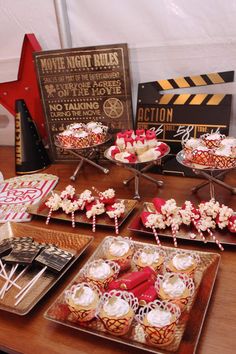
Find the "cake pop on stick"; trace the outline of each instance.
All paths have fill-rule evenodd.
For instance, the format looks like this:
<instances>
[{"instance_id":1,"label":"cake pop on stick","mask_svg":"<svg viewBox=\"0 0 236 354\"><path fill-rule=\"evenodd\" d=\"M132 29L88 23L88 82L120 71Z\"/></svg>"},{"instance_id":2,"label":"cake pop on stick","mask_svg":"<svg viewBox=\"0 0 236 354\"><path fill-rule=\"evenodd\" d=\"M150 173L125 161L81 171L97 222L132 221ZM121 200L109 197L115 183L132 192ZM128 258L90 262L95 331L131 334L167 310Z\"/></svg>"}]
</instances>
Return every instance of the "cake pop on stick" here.
<instances>
[{"instance_id":1,"label":"cake pop on stick","mask_svg":"<svg viewBox=\"0 0 236 354\"><path fill-rule=\"evenodd\" d=\"M236 233L236 215L232 215L229 219L228 221L228 225L227 226L230 232L235 233Z\"/></svg>"},{"instance_id":2,"label":"cake pop on stick","mask_svg":"<svg viewBox=\"0 0 236 354\"><path fill-rule=\"evenodd\" d=\"M106 213L110 218L114 218L115 224L115 233L118 234L119 234L118 222L118 218L122 217L125 211L125 207L124 200L119 201L121 202L117 202L111 205L108 205L106 208Z\"/></svg>"}]
</instances>

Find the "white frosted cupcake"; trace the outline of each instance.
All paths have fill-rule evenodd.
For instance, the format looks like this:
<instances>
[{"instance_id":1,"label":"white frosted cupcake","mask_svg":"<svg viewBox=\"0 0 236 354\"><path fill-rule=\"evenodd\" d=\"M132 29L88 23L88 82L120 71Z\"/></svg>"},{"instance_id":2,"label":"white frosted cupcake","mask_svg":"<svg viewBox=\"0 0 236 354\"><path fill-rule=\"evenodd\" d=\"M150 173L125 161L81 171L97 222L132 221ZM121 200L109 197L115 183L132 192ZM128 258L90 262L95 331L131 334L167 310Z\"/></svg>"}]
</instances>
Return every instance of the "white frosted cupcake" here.
<instances>
[{"instance_id":1,"label":"white frosted cupcake","mask_svg":"<svg viewBox=\"0 0 236 354\"><path fill-rule=\"evenodd\" d=\"M120 270L120 268L118 264L112 261L108 260L98 259L87 264L83 272L84 273L84 277L87 281L92 283L97 286L101 289L106 289L109 284L112 280L116 279Z\"/></svg>"},{"instance_id":2,"label":"white frosted cupcake","mask_svg":"<svg viewBox=\"0 0 236 354\"><path fill-rule=\"evenodd\" d=\"M201 138L204 143L208 148L213 149L211 148L216 148L220 146L221 142L225 137L226 136L219 133L214 133L208 134L209 133L202 135Z\"/></svg>"},{"instance_id":3,"label":"white frosted cupcake","mask_svg":"<svg viewBox=\"0 0 236 354\"><path fill-rule=\"evenodd\" d=\"M133 258L133 261L136 267L140 270L146 267L146 266L150 266L152 268L157 272L161 272L162 270L163 263L165 259L166 255L164 251L150 246L145 246L145 247L136 251Z\"/></svg>"},{"instance_id":4,"label":"white frosted cupcake","mask_svg":"<svg viewBox=\"0 0 236 354\"><path fill-rule=\"evenodd\" d=\"M167 301L156 300L141 308L135 318L136 318L137 322L141 325L144 330L147 342L152 345L159 346L166 346L171 343L174 339L176 331L176 326L179 318L181 314L181 312L178 306Z\"/></svg>"},{"instance_id":5,"label":"white frosted cupcake","mask_svg":"<svg viewBox=\"0 0 236 354\"><path fill-rule=\"evenodd\" d=\"M120 267L120 270L124 270L130 268L131 264L131 260L134 252L134 249L133 242L128 238L118 236L116 237L109 237L106 241L104 245L104 251L106 258L115 262L117 262Z\"/></svg>"},{"instance_id":6,"label":"white frosted cupcake","mask_svg":"<svg viewBox=\"0 0 236 354\"><path fill-rule=\"evenodd\" d=\"M193 280L185 274L177 273L166 273L164 276L160 275L157 276L157 280L155 286L158 296L162 300L168 300L180 307L181 311L184 311L189 301L194 294L195 288Z\"/></svg>"},{"instance_id":7,"label":"white frosted cupcake","mask_svg":"<svg viewBox=\"0 0 236 354\"><path fill-rule=\"evenodd\" d=\"M104 293L99 303L97 311L97 316L102 322L108 332L114 335L118 336L122 336L128 332L136 311L139 305L138 300L133 294L125 291L112 290L108 293Z\"/></svg>"},{"instance_id":8,"label":"white frosted cupcake","mask_svg":"<svg viewBox=\"0 0 236 354\"><path fill-rule=\"evenodd\" d=\"M175 253L167 260L165 267L166 265L166 269L168 272L179 273L187 274L188 276L193 277L195 271L197 267L200 262L200 258L197 254L193 253L183 252L180 251Z\"/></svg>"},{"instance_id":9,"label":"white frosted cupcake","mask_svg":"<svg viewBox=\"0 0 236 354\"><path fill-rule=\"evenodd\" d=\"M77 321L82 322L89 321L94 318L97 306L100 298L102 294L99 289L95 286L91 284L83 282L72 286L69 290L65 291L65 299L69 309L72 313Z\"/></svg>"},{"instance_id":10,"label":"white frosted cupcake","mask_svg":"<svg viewBox=\"0 0 236 354\"><path fill-rule=\"evenodd\" d=\"M225 146L219 148L214 151L213 159L214 163L214 166L219 169L223 169L232 168L236 166L236 149L233 149L233 147L229 145L225 145Z\"/></svg>"}]
</instances>

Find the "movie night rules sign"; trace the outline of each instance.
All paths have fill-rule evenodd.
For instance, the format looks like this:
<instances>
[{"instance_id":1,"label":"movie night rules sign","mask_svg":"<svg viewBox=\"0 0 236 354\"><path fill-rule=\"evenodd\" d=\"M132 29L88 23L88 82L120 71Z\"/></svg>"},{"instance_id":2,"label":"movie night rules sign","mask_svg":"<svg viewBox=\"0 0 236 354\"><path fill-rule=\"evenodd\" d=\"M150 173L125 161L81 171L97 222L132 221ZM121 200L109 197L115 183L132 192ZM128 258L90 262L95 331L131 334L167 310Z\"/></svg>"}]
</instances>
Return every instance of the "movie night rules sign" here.
<instances>
[{"instance_id":1,"label":"movie night rules sign","mask_svg":"<svg viewBox=\"0 0 236 354\"><path fill-rule=\"evenodd\" d=\"M75 158L68 152L64 151L55 145L55 136L59 133L66 129L67 125L77 122L99 121L109 126L111 131L115 132L125 128L132 128L133 124L132 116L131 95L128 60L128 52L126 44L118 44L102 46L49 51L35 53L35 61L47 126L52 155L55 161L70 160Z\"/></svg>"}]
</instances>

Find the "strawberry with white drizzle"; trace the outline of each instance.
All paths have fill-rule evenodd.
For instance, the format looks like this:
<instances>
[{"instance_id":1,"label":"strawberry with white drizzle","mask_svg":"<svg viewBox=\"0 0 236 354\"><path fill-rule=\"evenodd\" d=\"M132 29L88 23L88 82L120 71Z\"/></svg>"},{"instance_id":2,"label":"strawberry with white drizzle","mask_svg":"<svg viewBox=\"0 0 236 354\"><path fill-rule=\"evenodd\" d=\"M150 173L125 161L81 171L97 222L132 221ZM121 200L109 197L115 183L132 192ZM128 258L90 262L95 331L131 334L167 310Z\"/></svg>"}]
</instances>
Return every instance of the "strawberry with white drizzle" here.
<instances>
[{"instance_id":1,"label":"strawberry with white drizzle","mask_svg":"<svg viewBox=\"0 0 236 354\"><path fill-rule=\"evenodd\" d=\"M121 202L117 202L111 205L107 205L106 208L106 213L110 218L114 218L115 222L115 233L117 234L119 233L118 224L118 218L122 217L125 211L125 207L124 200L119 201Z\"/></svg>"}]
</instances>

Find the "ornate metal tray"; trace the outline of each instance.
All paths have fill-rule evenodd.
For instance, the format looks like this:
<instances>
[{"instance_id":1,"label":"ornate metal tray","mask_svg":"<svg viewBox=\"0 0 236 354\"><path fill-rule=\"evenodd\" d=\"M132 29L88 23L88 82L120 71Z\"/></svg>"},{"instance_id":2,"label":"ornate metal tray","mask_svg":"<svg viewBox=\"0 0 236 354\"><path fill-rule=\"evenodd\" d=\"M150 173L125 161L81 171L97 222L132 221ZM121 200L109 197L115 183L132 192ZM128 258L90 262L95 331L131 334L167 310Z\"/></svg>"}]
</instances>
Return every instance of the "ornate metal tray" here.
<instances>
[{"instance_id":1,"label":"ornate metal tray","mask_svg":"<svg viewBox=\"0 0 236 354\"><path fill-rule=\"evenodd\" d=\"M113 341L123 343L123 344L155 353L186 353L190 354L195 352L195 351L209 303L217 273L220 260L220 256L215 253L192 251L187 251L196 254L200 257L200 264L194 278L196 289L195 295L188 305L187 310L181 316L178 325L174 341L164 348L156 347L147 344L143 333L140 327L134 320L129 331L125 336L117 337L107 333L99 320L95 319L86 324L76 323L73 317L67 307L64 294L72 285L81 281L82 274L83 270L87 263L84 266L70 284L61 294L45 313L45 318L49 320L71 328L107 339ZM90 258L88 262L100 258L106 258L104 254L103 247L106 241L106 237L98 248ZM177 250L174 248L162 247L168 256ZM134 242L135 249L143 248L147 243L140 242ZM158 246L152 245L155 249Z\"/></svg>"},{"instance_id":2,"label":"ornate metal tray","mask_svg":"<svg viewBox=\"0 0 236 354\"><path fill-rule=\"evenodd\" d=\"M26 210L31 214L39 216L47 217L49 210L45 203L48 198L44 198L37 204L31 206ZM118 219L118 226L120 226L134 209L137 203L137 201L126 199L124 199L125 207L125 212L123 216ZM104 213L96 217L96 225L110 227L114 227L114 219L110 218ZM88 219L85 214L82 210L81 212L75 212L75 222L85 224L92 225L92 219ZM51 219L56 219L63 220L71 222L71 216L66 214L62 211L58 211L52 212ZM118 202L121 199L117 199ZM57 192L59 191L54 191Z\"/></svg>"},{"instance_id":3,"label":"ornate metal tray","mask_svg":"<svg viewBox=\"0 0 236 354\"><path fill-rule=\"evenodd\" d=\"M180 226L180 230L177 234L177 241L180 239L184 240L188 240L192 242L199 242L203 243L202 239L196 231L190 227L184 226ZM134 232L137 232L148 235L150 237L154 237L152 230L145 227L142 222L139 214L133 218L131 222L128 226L128 229ZM235 234L231 233L228 231L216 229L217 230L213 230L214 234L221 244L236 245L236 239ZM166 230L162 230L156 229L159 236L164 237L173 238L170 227L165 229ZM146 211L151 211L149 212L155 211L154 204L146 202L143 205L143 209L139 212ZM207 242L214 243L214 240L207 236ZM190 238L190 234L194 232L196 237L193 239ZM180 245L180 242L177 244Z\"/></svg>"},{"instance_id":4,"label":"ornate metal tray","mask_svg":"<svg viewBox=\"0 0 236 354\"><path fill-rule=\"evenodd\" d=\"M6 238L15 237L31 236L36 241L43 243L51 243L63 249L67 249L74 253L74 257L60 273L54 273L50 271L46 271L40 280L17 306L14 306L15 301L15 296L19 290L18 290L13 287L7 292L3 299L0 299L0 309L5 311L12 312L18 315L26 315L71 267L71 266L79 257L93 240L92 236L81 235L59 231L49 230L45 228L41 228L19 223L7 223L0 227L0 241ZM39 268L32 265L17 282L22 288L30 281L39 270ZM0 290L4 283L0 277Z\"/></svg>"}]
</instances>

